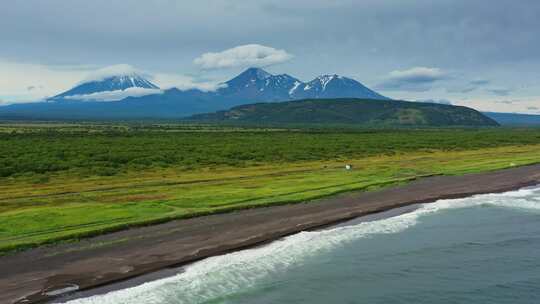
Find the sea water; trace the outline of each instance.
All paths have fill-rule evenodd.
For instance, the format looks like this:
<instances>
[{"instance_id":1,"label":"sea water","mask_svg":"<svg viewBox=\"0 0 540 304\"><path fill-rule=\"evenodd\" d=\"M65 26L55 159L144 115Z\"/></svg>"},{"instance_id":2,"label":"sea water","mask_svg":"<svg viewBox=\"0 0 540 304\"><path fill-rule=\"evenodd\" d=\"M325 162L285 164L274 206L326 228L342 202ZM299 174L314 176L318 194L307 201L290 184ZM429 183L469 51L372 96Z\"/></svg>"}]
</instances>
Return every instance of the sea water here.
<instances>
[{"instance_id":1,"label":"sea water","mask_svg":"<svg viewBox=\"0 0 540 304\"><path fill-rule=\"evenodd\" d=\"M444 200L418 206L414 211L396 216L367 222L351 223L324 230L298 233L265 246L210 258L190 265L181 274L105 294L67 301L71 304L111 304L236 303L482 303L540 303L540 187L498 194L478 195L464 199Z\"/></svg>"}]
</instances>

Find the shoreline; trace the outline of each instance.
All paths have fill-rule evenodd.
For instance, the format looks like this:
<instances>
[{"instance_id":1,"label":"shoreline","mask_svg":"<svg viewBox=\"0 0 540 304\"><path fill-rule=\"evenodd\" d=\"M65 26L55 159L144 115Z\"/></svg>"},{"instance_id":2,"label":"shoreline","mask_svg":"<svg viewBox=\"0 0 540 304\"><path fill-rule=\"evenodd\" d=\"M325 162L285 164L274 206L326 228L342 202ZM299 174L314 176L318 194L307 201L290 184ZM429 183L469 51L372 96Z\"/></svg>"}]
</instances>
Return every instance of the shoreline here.
<instances>
[{"instance_id":1,"label":"shoreline","mask_svg":"<svg viewBox=\"0 0 540 304\"><path fill-rule=\"evenodd\" d=\"M140 227L83 240L78 243L41 247L0 258L0 289L4 291L0 298L1 303L43 303L59 297L62 291L74 291L72 286L78 286L78 291L96 292L100 288L114 288L119 283L134 279L146 280L159 272L171 275L173 270L208 257L263 245L286 236L306 230L322 229L362 217L417 204L432 202L442 199L461 198L477 194L505 192L540 184L540 164L483 173L455 176L437 176L420 179L404 185L371 192L352 192L304 203L257 208L176 221L145 227Z\"/></svg>"},{"instance_id":2,"label":"shoreline","mask_svg":"<svg viewBox=\"0 0 540 304\"><path fill-rule=\"evenodd\" d=\"M167 278L180 274L185 271L185 267L204 261L204 259L200 260L173 268L168 268L159 270L133 278L99 287L70 294L60 297L55 300L68 301L99 295L118 290L134 287L144 283ZM421 204L415 204L391 209L371 214L365 215L340 223L326 227L314 229L310 231L319 231L333 228L358 224L362 222L367 222L376 221L397 216L408 213L413 212L419 208ZM268 241L258 245L251 246L247 248L230 251L235 252L243 250L254 249L266 246L273 242L278 241L286 236L284 237Z\"/></svg>"}]
</instances>

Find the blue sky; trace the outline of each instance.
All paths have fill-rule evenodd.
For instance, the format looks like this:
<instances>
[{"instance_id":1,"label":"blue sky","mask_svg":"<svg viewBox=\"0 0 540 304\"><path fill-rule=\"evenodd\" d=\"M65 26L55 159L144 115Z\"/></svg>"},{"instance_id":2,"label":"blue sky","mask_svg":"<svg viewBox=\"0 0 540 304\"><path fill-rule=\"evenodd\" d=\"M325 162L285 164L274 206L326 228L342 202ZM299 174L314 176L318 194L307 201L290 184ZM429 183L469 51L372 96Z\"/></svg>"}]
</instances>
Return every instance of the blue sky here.
<instances>
[{"instance_id":1,"label":"blue sky","mask_svg":"<svg viewBox=\"0 0 540 304\"><path fill-rule=\"evenodd\" d=\"M0 103L20 102L43 98L67 89L98 69L115 64L128 64L152 76L155 82L165 87L201 87L208 88L237 74L249 65L261 66L273 73L288 73L305 81L321 74L337 74L352 77L390 97L410 100L441 99L483 110L530 113L540 113L540 17L540 1L476 0L382 0L236 1L232 0L182 1L164 0L134 1L25 0L4 4L0 13Z\"/></svg>"}]
</instances>

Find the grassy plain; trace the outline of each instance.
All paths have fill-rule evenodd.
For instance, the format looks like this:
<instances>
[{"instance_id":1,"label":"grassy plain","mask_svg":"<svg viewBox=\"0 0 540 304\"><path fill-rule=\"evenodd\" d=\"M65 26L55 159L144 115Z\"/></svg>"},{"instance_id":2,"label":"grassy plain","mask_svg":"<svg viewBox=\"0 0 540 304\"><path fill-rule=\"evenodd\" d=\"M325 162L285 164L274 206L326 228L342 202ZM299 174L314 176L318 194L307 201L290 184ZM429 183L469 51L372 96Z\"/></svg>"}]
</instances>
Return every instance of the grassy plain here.
<instances>
[{"instance_id":1,"label":"grassy plain","mask_svg":"<svg viewBox=\"0 0 540 304\"><path fill-rule=\"evenodd\" d=\"M354 131L310 130L226 129L212 127L163 125L149 126L119 125L4 125L0 126L0 253L61 240L71 240L127 227L238 209L277 204L299 202L350 190L371 190L436 174L452 175L487 171L540 162L540 129L418 130L360 130ZM347 163L353 164L353 170L347 171L342 168Z\"/></svg>"}]
</instances>

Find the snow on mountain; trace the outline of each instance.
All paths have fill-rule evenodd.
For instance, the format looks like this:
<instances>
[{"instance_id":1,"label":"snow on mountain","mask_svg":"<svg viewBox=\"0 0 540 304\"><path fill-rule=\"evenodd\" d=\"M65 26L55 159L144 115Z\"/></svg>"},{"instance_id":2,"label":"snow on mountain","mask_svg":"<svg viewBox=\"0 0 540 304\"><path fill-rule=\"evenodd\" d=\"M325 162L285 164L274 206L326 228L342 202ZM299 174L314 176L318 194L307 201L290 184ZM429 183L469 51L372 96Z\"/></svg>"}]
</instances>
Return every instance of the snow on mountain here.
<instances>
[{"instance_id":1,"label":"snow on mountain","mask_svg":"<svg viewBox=\"0 0 540 304\"><path fill-rule=\"evenodd\" d=\"M154 85L133 68L128 65L116 65L99 70L91 74L81 82L71 89L53 97L49 100L69 100L92 101L111 101L120 100L129 97L138 97L146 95L163 93L158 86Z\"/></svg>"},{"instance_id":2,"label":"snow on mountain","mask_svg":"<svg viewBox=\"0 0 540 304\"><path fill-rule=\"evenodd\" d=\"M353 79L337 75L322 75L307 83L303 88L303 90L298 90L290 97L296 99L315 98L313 99L322 98L355 98L378 99L384 100L389 99L369 89L357 81Z\"/></svg>"},{"instance_id":3,"label":"snow on mountain","mask_svg":"<svg viewBox=\"0 0 540 304\"><path fill-rule=\"evenodd\" d=\"M91 72L86 75L86 77L78 84L89 82L100 81L117 76L133 76L142 75L142 72L130 65L126 64L119 64L115 65L108 66Z\"/></svg>"},{"instance_id":4,"label":"snow on mountain","mask_svg":"<svg viewBox=\"0 0 540 304\"><path fill-rule=\"evenodd\" d=\"M295 81L293 86L289 91L289 96L293 96L294 93L299 86L303 84L299 81Z\"/></svg>"},{"instance_id":5,"label":"snow on mountain","mask_svg":"<svg viewBox=\"0 0 540 304\"><path fill-rule=\"evenodd\" d=\"M321 98L348 98L389 99L364 86L355 80L337 75L325 75L319 76L311 81L306 83L286 74L273 75L259 68L249 68L238 76L226 82L227 87L223 89L218 90L219 95L226 96L233 95L238 98L249 99L252 101L282 101L294 99Z\"/></svg>"},{"instance_id":6,"label":"snow on mountain","mask_svg":"<svg viewBox=\"0 0 540 304\"><path fill-rule=\"evenodd\" d=\"M301 82L297 79L286 74L273 75L259 68L249 68L241 74L226 82L224 87L217 90L217 95L229 98L233 98L245 100L260 101L278 101L291 99L290 98L289 90L290 91Z\"/></svg>"}]
</instances>

